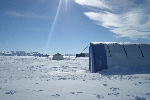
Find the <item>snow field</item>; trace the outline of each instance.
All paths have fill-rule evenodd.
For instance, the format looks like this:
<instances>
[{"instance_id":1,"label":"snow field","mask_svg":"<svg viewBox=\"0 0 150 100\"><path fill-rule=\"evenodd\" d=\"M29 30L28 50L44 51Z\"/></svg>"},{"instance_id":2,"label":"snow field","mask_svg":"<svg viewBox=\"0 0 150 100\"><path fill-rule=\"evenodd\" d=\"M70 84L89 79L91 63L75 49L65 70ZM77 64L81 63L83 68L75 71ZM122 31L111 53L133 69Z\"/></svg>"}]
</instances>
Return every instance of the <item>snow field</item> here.
<instances>
[{"instance_id":1,"label":"snow field","mask_svg":"<svg viewBox=\"0 0 150 100\"><path fill-rule=\"evenodd\" d=\"M135 68L130 69L125 67L119 66L115 66L109 69L104 70L98 73L91 73L88 71L89 63L87 58L83 58L77 59L73 62L72 58L69 60L60 60L62 61L50 60L49 58L39 57L0 57L0 100L100 100L98 99L107 100L149 100L150 98L150 68L147 67Z\"/></svg>"}]
</instances>

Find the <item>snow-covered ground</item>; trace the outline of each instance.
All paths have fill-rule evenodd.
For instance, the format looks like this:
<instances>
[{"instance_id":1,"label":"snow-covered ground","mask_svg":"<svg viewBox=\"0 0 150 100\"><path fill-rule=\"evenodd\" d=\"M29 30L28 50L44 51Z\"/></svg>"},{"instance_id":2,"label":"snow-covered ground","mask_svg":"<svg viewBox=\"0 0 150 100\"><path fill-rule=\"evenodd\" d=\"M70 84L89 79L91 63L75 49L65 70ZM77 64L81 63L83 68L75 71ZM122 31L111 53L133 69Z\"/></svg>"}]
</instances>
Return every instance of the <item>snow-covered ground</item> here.
<instances>
[{"instance_id":1,"label":"snow-covered ground","mask_svg":"<svg viewBox=\"0 0 150 100\"><path fill-rule=\"evenodd\" d=\"M120 66L115 66L109 69L104 70L98 73L90 73L88 70L88 58L83 58L77 59L73 61L72 59L59 61L53 60L48 59L50 58L42 57L2 57L1 55L0 60L0 100L100 100L98 99L107 100L150 100L150 68L146 67L136 68L128 68Z\"/></svg>"}]
</instances>

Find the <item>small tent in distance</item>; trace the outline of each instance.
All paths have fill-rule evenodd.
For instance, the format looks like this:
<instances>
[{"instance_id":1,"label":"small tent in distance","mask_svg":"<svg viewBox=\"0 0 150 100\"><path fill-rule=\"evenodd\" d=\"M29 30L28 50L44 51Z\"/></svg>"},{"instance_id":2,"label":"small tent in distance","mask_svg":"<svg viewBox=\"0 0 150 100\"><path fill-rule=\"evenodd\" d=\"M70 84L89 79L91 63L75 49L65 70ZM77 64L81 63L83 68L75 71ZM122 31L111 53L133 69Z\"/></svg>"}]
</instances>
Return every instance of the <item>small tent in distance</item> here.
<instances>
[{"instance_id":1,"label":"small tent in distance","mask_svg":"<svg viewBox=\"0 0 150 100\"><path fill-rule=\"evenodd\" d=\"M54 55L53 56L52 60L64 60L63 54L62 56L60 53L58 53Z\"/></svg>"},{"instance_id":2,"label":"small tent in distance","mask_svg":"<svg viewBox=\"0 0 150 100\"><path fill-rule=\"evenodd\" d=\"M89 53L89 68L90 72L97 72L101 70L109 68L117 65L127 67L139 67L146 66L150 67L150 44L135 44L127 43L103 42L92 42L91 44L90 42Z\"/></svg>"}]
</instances>

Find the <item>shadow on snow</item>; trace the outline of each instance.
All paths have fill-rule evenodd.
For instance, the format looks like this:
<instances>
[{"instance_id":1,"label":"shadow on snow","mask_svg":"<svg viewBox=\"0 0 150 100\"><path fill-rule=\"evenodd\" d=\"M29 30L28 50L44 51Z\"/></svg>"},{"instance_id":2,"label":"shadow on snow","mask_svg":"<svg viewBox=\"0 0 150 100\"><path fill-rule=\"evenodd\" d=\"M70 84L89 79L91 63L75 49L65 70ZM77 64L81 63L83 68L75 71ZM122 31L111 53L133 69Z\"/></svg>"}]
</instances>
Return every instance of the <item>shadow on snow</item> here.
<instances>
[{"instance_id":1,"label":"shadow on snow","mask_svg":"<svg viewBox=\"0 0 150 100\"><path fill-rule=\"evenodd\" d=\"M141 74L150 74L150 67L131 67L133 68L129 67L131 68L127 67L119 66L115 66L107 69L105 69L99 72L98 73L102 75L126 75Z\"/></svg>"}]
</instances>

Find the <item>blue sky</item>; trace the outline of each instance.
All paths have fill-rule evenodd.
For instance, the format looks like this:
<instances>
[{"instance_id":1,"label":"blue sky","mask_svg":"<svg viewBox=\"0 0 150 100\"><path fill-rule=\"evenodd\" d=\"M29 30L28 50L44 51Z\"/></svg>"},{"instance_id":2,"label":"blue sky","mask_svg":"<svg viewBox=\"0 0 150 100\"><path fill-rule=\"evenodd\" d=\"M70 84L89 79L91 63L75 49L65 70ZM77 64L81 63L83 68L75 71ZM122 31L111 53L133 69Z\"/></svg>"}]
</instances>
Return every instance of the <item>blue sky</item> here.
<instances>
[{"instance_id":1,"label":"blue sky","mask_svg":"<svg viewBox=\"0 0 150 100\"><path fill-rule=\"evenodd\" d=\"M0 51L22 51L31 52L35 51L46 54L47 53L52 55L58 52L62 54L66 54L69 53L73 54L75 53L79 53L87 46L92 42L121 42L144 43L150 43L150 0L0 0ZM88 52L88 48L87 50L84 52Z\"/></svg>"}]
</instances>

